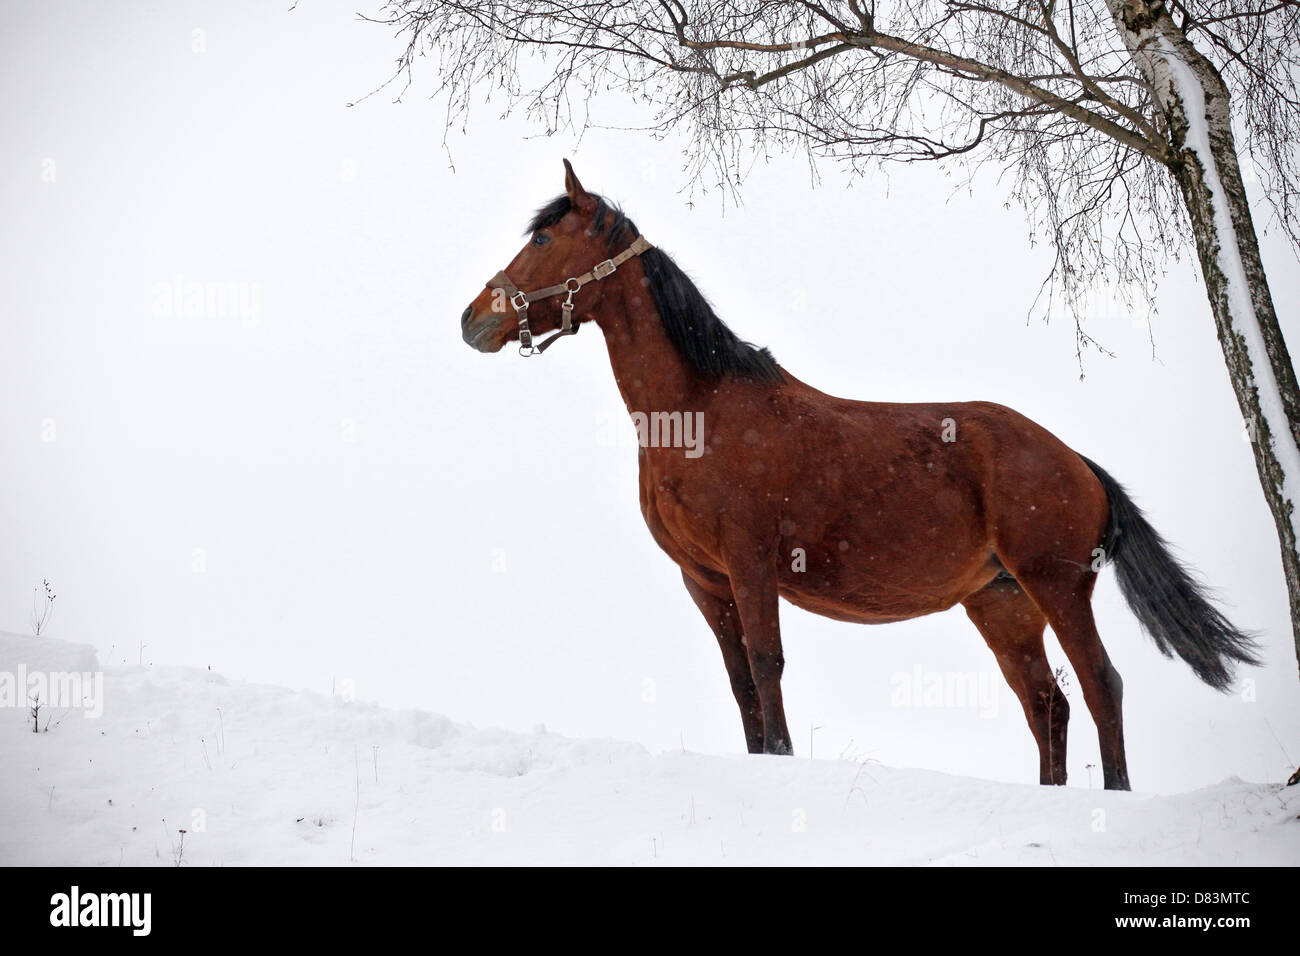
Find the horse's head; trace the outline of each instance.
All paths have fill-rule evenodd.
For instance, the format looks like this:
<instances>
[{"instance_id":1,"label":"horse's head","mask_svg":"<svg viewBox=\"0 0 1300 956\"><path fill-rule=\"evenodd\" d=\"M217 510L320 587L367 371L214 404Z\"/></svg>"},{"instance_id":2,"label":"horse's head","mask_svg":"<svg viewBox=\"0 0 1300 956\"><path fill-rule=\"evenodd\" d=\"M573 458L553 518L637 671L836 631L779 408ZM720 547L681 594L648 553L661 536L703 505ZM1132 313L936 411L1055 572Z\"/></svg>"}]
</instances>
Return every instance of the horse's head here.
<instances>
[{"instance_id":1,"label":"horse's head","mask_svg":"<svg viewBox=\"0 0 1300 956\"><path fill-rule=\"evenodd\" d=\"M482 352L497 352L509 341L521 341L522 350L532 349L531 337L557 330L576 331L577 324L591 317L604 294L601 282L582 287L613 272L609 242L618 240L625 231L635 238L635 229L581 185L570 163L565 159L565 193L539 211L529 229L529 240L502 272L495 276L460 316L463 341Z\"/></svg>"}]
</instances>

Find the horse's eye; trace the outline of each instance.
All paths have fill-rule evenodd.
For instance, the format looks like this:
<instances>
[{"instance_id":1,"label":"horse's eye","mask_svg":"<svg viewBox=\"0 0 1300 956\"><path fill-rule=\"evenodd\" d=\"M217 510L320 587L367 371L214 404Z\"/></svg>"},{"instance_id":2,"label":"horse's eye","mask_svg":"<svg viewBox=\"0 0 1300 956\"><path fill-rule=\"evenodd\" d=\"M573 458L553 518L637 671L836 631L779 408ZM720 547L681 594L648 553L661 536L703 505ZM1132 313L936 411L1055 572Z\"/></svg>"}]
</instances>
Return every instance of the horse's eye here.
<instances>
[{"instance_id":1,"label":"horse's eye","mask_svg":"<svg viewBox=\"0 0 1300 956\"><path fill-rule=\"evenodd\" d=\"M539 232L534 234L532 241L532 245L540 246L544 245L550 241L550 237L542 233Z\"/></svg>"}]
</instances>

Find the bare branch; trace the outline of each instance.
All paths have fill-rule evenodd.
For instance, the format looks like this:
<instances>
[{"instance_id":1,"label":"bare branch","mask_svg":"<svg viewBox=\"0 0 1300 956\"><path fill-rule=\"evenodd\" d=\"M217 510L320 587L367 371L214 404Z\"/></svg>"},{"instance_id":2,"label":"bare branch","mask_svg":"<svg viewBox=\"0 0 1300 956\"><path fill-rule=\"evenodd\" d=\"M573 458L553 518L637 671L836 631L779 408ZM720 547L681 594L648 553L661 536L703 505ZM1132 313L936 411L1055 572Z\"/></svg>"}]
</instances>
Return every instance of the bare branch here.
<instances>
[{"instance_id":1,"label":"bare branch","mask_svg":"<svg viewBox=\"0 0 1300 956\"><path fill-rule=\"evenodd\" d=\"M1188 219L1166 166L1174 161L1168 119L1118 34L1105 0L584 0L388 0L377 20L395 30L405 44L393 75L408 84L418 61L427 60L437 81L432 93L446 103L448 127L467 121L472 106L487 97L506 111L520 110L548 131L598 124L596 92L618 94L654 136L688 135L687 171L695 185L735 190L755 161L770 152L802 150L861 174L880 161L964 163L972 177L990 163L1028 218L1032 241L1046 241L1055 252L1045 309L1064 305L1075 317L1080 349L1096 345L1081 329L1098 289L1128 289L1149 297L1166 260L1188 242ZM1300 136L1300 2L1296 0L1168 0L1184 31L1221 69L1237 109L1242 137L1276 217L1300 249L1300 176L1293 149Z\"/></svg>"}]
</instances>

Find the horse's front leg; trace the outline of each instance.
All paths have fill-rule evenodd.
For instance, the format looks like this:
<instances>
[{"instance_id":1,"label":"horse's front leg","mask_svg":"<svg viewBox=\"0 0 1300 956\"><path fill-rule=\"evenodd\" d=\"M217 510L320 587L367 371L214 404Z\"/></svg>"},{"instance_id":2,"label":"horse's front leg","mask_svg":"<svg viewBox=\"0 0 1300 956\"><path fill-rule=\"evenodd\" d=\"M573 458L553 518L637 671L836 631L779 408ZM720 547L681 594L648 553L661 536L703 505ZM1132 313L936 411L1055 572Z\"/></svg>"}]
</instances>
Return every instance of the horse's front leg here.
<instances>
[{"instance_id":1,"label":"horse's front leg","mask_svg":"<svg viewBox=\"0 0 1300 956\"><path fill-rule=\"evenodd\" d=\"M734 599L719 597L707 590L683 571L683 579L687 589L714 633L720 648L729 677L733 693L740 711L747 746L749 753L762 753L764 748L764 727L759 697L751 672L740 621Z\"/></svg>"},{"instance_id":2,"label":"horse's front leg","mask_svg":"<svg viewBox=\"0 0 1300 956\"><path fill-rule=\"evenodd\" d=\"M763 753L793 755L793 748L785 717L780 683L784 665L779 622L779 601L775 550L747 542L728 550L728 571L744 637L751 674L758 694L763 721Z\"/></svg>"}]
</instances>

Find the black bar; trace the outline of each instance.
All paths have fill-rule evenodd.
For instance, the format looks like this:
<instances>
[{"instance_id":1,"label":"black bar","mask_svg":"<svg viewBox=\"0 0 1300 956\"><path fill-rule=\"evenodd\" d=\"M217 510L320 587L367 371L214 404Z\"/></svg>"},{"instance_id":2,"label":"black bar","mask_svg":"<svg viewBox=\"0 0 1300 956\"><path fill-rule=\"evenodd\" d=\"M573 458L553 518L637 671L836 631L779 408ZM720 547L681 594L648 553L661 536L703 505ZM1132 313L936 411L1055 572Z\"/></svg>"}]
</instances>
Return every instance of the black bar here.
<instances>
[{"instance_id":1,"label":"black bar","mask_svg":"<svg viewBox=\"0 0 1300 956\"><path fill-rule=\"evenodd\" d=\"M1286 868L853 869L849 868L693 870L652 867L622 870L459 869L349 869L235 868L84 869L64 868L9 869L8 889L0 897L7 942L75 936L78 943L133 944L258 941L266 931L291 935L295 943L360 944L411 929L430 945L429 929L441 923L470 945L540 945L557 932L574 939L598 933L605 939L668 936L679 946L691 941L697 925L706 934L752 939L772 923L806 941L845 933L858 940L974 943L1119 940L1178 942L1198 935L1225 946L1260 933L1259 940L1283 938L1294 932L1296 872ZM84 914L101 908L101 894L149 894L147 937L124 916L117 927L51 925L68 919L74 885ZM143 898L129 911L115 895L104 912L143 915Z\"/></svg>"}]
</instances>

